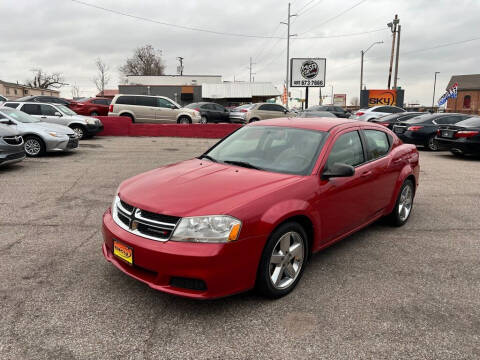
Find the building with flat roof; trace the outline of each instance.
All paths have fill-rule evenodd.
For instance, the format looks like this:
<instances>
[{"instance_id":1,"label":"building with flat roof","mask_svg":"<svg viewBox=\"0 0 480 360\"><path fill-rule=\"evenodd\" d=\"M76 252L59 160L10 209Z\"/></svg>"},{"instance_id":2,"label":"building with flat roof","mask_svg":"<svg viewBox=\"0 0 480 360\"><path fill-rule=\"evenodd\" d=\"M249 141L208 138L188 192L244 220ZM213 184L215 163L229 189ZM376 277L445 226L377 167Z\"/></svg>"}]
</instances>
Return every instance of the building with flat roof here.
<instances>
[{"instance_id":1,"label":"building with flat roof","mask_svg":"<svg viewBox=\"0 0 480 360\"><path fill-rule=\"evenodd\" d=\"M10 100L15 100L22 97L27 96L37 96L42 95L59 97L60 92L58 90L50 89L44 89L31 87L23 84L8 82L0 80L0 95L4 96Z\"/></svg>"}]
</instances>

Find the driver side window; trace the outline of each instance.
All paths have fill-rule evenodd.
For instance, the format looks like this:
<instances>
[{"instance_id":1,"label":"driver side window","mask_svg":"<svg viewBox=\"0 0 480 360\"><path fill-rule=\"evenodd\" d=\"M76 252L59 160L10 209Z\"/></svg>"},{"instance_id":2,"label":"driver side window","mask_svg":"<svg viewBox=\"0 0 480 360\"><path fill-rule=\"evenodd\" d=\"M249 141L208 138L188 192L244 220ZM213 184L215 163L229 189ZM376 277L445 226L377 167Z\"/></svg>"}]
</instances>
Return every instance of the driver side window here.
<instances>
[{"instance_id":1,"label":"driver side window","mask_svg":"<svg viewBox=\"0 0 480 360\"><path fill-rule=\"evenodd\" d=\"M161 98L157 98L157 105L158 107L171 109L174 108L173 105L174 104L170 102L165 99Z\"/></svg>"},{"instance_id":2,"label":"driver side window","mask_svg":"<svg viewBox=\"0 0 480 360\"><path fill-rule=\"evenodd\" d=\"M40 110L42 115L47 116L54 116L56 111L55 108L49 105L45 105L44 104L40 105Z\"/></svg>"},{"instance_id":3,"label":"driver side window","mask_svg":"<svg viewBox=\"0 0 480 360\"><path fill-rule=\"evenodd\" d=\"M365 161L363 149L360 137L358 131L352 131L342 135L336 140L334 145L332 148L328 158L326 167L330 169L332 165L336 163L341 163L353 166L361 165Z\"/></svg>"}]
</instances>

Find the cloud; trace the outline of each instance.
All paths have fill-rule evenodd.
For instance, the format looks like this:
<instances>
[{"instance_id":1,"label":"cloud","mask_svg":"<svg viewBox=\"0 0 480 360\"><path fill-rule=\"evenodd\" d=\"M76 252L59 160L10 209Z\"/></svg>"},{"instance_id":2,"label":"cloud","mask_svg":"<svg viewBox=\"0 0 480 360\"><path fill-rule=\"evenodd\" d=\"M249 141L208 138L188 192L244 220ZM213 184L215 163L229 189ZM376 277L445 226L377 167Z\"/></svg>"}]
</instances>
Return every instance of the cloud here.
<instances>
[{"instance_id":1,"label":"cloud","mask_svg":"<svg viewBox=\"0 0 480 360\"><path fill-rule=\"evenodd\" d=\"M118 69L139 45L150 44L162 51L167 73L175 73L177 64L176 56L184 57L185 74L222 74L225 80L248 80L248 58L253 58L256 81L271 81L280 85L285 78L286 58L286 40L247 38L217 35L178 29L162 25L146 22L88 7L69 0L7 0L0 3L0 11L3 17L2 38L2 58L0 62L0 80L23 82L31 76L30 69L40 67L49 72L62 72L68 83L79 85L83 96L95 95L96 90L92 80L95 75L94 61L99 56L110 66L112 80L108 87L116 87L119 79ZM420 50L438 45L480 36L480 32L472 33L477 27L480 2L458 2L453 7L451 1L418 1L368 0L339 17L333 18L359 1L316 0L303 9L300 16L292 18L292 33L299 37L318 36L331 36L369 31L384 28L383 31L348 37L315 39L292 39L290 57L327 57L327 86L333 85L335 93L347 93L347 100L358 95L359 83L360 51L376 41L384 41L383 45L375 45L365 56L365 82L369 88L386 88L392 37L386 26L396 13L400 17L402 32L398 84L406 90L406 101L418 100L423 104L431 104L434 71L439 71L437 94L442 92L452 74L478 73L476 60L480 54L479 41L425 51ZM144 0L140 2L131 0L84 0L93 4L138 16L176 24L232 33L285 36L286 27L278 22L286 20L287 0L270 0L228 0L218 1L196 0L172 1ZM293 14L306 5L308 0L293 0L292 9ZM70 96L70 90L67 86L62 91L63 96Z\"/></svg>"}]
</instances>

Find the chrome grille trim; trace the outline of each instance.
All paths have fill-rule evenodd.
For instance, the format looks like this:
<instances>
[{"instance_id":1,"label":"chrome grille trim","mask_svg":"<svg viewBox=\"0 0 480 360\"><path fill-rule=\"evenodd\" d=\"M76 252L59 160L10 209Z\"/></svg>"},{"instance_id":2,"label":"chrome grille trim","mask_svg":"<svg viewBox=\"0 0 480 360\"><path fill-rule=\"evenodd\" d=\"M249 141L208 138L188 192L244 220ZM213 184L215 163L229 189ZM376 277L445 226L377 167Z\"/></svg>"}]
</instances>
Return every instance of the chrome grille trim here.
<instances>
[{"instance_id":1,"label":"chrome grille trim","mask_svg":"<svg viewBox=\"0 0 480 360\"><path fill-rule=\"evenodd\" d=\"M177 223L166 223L150 219L142 215L142 210L134 207L132 211L128 211L121 203L120 198L116 195L112 210L112 216L116 224L126 231L138 236L152 240L164 242L168 241L171 237L175 229L181 218L178 218ZM160 231L165 231L169 233L167 237L153 236L145 233L140 230L138 225L143 225L152 229L151 232ZM119 217L119 215L129 220L129 224L125 224ZM131 227L133 223L135 226Z\"/></svg>"}]
</instances>

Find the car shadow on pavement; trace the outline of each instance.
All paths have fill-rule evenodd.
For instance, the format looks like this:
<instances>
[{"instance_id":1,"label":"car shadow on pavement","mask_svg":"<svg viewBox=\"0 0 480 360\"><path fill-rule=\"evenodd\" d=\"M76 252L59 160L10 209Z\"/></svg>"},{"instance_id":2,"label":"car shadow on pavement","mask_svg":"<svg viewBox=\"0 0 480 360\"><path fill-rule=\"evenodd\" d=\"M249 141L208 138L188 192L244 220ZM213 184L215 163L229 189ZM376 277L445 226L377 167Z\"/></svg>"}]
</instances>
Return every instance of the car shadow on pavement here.
<instances>
[{"instance_id":1,"label":"car shadow on pavement","mask_svg":"<svg viewBox=\"0 0 480 360\"><path fill-rule=\"evenodd\" d=\"M0 175L3 173L14 171L18 171L22 169L23 169L24 165L22 160L22 162L15 163L3 165L0 164Z\"/></svg>"}]
</instances>

